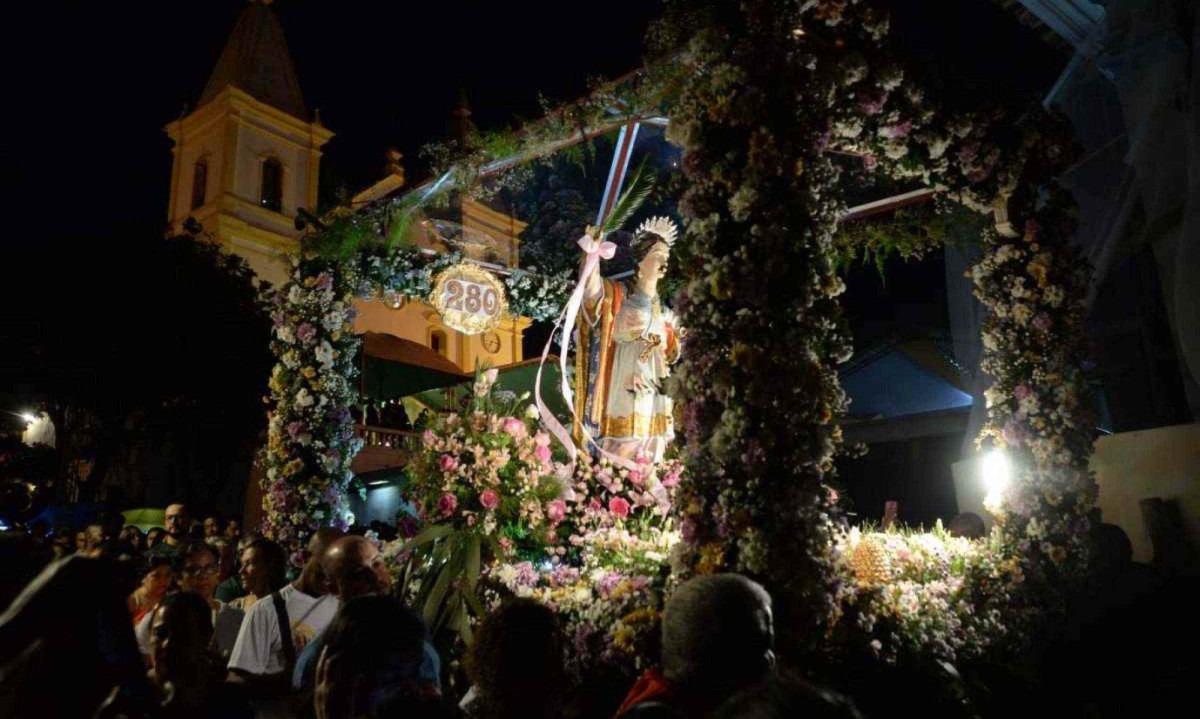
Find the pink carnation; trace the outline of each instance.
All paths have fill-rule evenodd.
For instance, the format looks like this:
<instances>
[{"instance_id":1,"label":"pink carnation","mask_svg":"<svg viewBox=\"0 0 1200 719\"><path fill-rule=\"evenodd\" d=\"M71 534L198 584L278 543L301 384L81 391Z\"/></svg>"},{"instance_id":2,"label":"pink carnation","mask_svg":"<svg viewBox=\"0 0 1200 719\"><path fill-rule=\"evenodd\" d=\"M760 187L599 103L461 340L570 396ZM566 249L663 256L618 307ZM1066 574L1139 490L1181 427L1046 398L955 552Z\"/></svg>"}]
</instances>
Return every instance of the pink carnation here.
<instances>
[{"instance_id":1,"label":"pink carnation","mask_svg":"<svg viewBox=\"0 0 1200 719\"><path fill-rule=\"evenodd\" d=\"M557 524L562 521L565 517L567 509L566 503L561 499L555 499L548 503L546 507L546 516L552 523Z\"/></svg>"},{"instance_id":2,"label":"pink carnation","mask_svg":"<svg viewBox=\"0 0 1200 719\"><path fill-rule=\"evenodd\" d=\"M454 513L457 507L457 499L455 495L451 493L446 493L439 500L438 506L440 514L444 517L449 516Z\"/></svg>"},{"instance_id":3,"label":"pink carnation","mask_svg":"<svg viewBox=\"0 0 1200 719\"><path fill-rule=\"evenodd\" d=\"M629 481L636 486L642 486L644 483L644 477L642 472L638 470L631 470L628 474Z\"/></svg>"},{"instance_id":4,"label":"pink carnation","mask_svg":"<svg viewBox=\"0 0 1200 719\"><path fill-rule=\"evenodd\" d=\"M479 500L482 506L488 510L493 510L498 506L500 499L498 493L492 489L487 489L479 494Z\"/></svg>"},{"instance_id":5,"label":"pink carnation","mask_svg":"<svg viewBox=\"0 0 1200 719\"><path fill-rule=\"evenodd\" d=\"M551 459L551 452L548 446L543 445L539 445L535 447L534 454L535 458L544 464L548 464Z\"/></svg>"},{"instance_id":6,"label":"pink carnation","mask_svg":"<svg viewBox=\"0 0 1200 719\"><path fill-rule=\"evenodd\" d=\"M423 445L427 447L431 446L435 443L437 438L433 431L427 428L422 434L422 441Z\"/></svg>"},{"instance_id":7,"label":"pink carnation","mask_svg":"<svg viewBox=\"0 0 1200 719\"><path fill-rule=\"evenodd\" d=\"M631 509L630 503L622 497L613 497L608 504L608 510L615 516L622 519L628 517Z\"/></svg>"},{"instance_id":8,"label":"pink carnation","mask_svg":"<svg viewBox=\"0 0 1200 719\"><path fill-rule=\"evenodd\" d=\"M520 440L527 436L527 428L524 422L520 419L513 417L508 417L503 420L502 430L514 438Z\"/></svg>"},{"instance_id":9,"label":"pink carnation","mask_svg":"<svg viewBox=\"0 0 1200 719\"><path fill-rule=\"evenodd\" d=\"M547 433L539 430L534 436L535 444L540 447L549 447L551 439Z\"/></svg>"},{"instance_id":10,"label":"pink carnation","mask_svg":"<svg viewBox=\"0 0 1200 719\"><path fill-rule=\"evenodd\" d=\"M458 468L459 463L456 457L448 454L443 454L440 458L440 466L443 472L448 472L453 471Z\"/></svg>"}]
</instances>

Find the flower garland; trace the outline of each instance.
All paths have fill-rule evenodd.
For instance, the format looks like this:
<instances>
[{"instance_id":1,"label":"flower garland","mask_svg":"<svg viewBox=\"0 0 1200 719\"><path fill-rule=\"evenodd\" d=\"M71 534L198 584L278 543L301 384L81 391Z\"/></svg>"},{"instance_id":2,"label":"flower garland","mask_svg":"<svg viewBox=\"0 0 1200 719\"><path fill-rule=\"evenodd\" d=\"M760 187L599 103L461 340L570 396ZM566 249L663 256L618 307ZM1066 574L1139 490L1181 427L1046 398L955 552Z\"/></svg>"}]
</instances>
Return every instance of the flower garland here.
<instances>
[{"instance_id":1,"label":"flower garland","mask_svg":"<svg viewBox=\"0 0 1200 719\"><path fill-rule=\"evenodd\" d=\"M1080 562L1094 492L1085 468L1090 451L1077 366L1081 321L1076 304L1087 279L1066 247L1069 227L1042 237L1041 249L1013 253L1009 227L1045 214L1066 214L1057 193L1055 209L1038 205L1071 155L1062 121L1036 109L1022 119L995 112L942 115L883 49L889 23L885 7L869 0L750 1L735 4L698 0L672 3L668 18L651 34L666 48L681 49L691 70L672 110L669 137L683 148L687 190L679 205L688 229L677 250L692 273L675 306L691 334L673 388L683 408L684 457L692 478L679 500L687 572L741 571L763 579L781 605L788 649L809 647L839 609L831 602L838 554L829 519L832 508L823 482L841 439L834 421L847 407L833 367L850 355L835 298L844 289L833 268L840 168L830 153L859 155L864 169L901 179L920 179L969 207L995 215L998 231L987 245L979 296L995 315L985 328L984 370L997 378L990 410L993 427L1008 428L1019 475L1002 525L1016 552L1047 555L1053 563ZM1011 294L1018 271L1040 289L1035 305ZM1052 403L1044 409L1032 407L1030 395Z\"/></svg>"},{"instance_id":2,"label":"flower garland","mask_svg":"<svg viewBox=\"0 0 1200 719\"><path fill-rule=\"evenodd\" d=\"M355 360L362 341L351 331L355 312L354 301L388 293L422 302L428 295L438 272L462 260L459 254L429 255L408 244L387 245L382 239L385 230L376 217L336 211L326 218L326 226L308 238L307 247L319 246L323 252L307 252L295 260L289 283L267 294L273 322L272 351L278 359L269 382L271 411L268 426L268 442L263 459L264 531L282 541L298 543L319 526L348 526L352 521L345 494L352 478L350 465L363 443L356 438L350 409L359 399L354 383L358 370ZM539 320L555 317L569 290L569 277L539 275L532 269L515 271L504 278L511 313Z\"/></svg>"},{"instance_id":3,"label":"flower garland","mask_svg":"<svg viewBox=\"0 0 1200 719\"><path fill-rule=\"evenodd\" d=\"M983 327L982 370L996 379L985 392L989 418L980 439L1005 450L1013 469L1012 483L990 510L1000 515L1005 531L1029 570L1050 584L1084 569L1088 555L1088 536L1098 489L1087 463L1092 447L1090 401L1080 365L1085 316L1084 291L1088 282L1088 267L1064 240L1075 230L1069 203L1061 191L1024 223L1024 232L1015 238L991 234L988 253L970 271L976 286L975 295L991 311Z\"/></svg>"}]
</instances>

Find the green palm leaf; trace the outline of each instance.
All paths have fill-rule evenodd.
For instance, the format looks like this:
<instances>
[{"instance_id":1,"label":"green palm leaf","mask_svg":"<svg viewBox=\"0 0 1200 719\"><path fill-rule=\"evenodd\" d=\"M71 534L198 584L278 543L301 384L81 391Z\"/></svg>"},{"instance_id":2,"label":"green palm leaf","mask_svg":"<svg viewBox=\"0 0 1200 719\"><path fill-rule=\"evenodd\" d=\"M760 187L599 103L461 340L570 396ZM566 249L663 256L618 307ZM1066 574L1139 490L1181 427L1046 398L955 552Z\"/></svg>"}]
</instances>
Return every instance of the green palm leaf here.
<instances>
[{"instance_id":1,"label":"green palm leaf","mask_svg":"<svg viewBox=\"0 0 1200 719\"><path fill-rule=\"evenodd\" d=\"M646 169L646 158L643 158L626 188L605 220L601 229L603 234L607 234L621 228L641 206L647 199L653 189L656 179L653 172Z\"/></svg>"}]
</instances>

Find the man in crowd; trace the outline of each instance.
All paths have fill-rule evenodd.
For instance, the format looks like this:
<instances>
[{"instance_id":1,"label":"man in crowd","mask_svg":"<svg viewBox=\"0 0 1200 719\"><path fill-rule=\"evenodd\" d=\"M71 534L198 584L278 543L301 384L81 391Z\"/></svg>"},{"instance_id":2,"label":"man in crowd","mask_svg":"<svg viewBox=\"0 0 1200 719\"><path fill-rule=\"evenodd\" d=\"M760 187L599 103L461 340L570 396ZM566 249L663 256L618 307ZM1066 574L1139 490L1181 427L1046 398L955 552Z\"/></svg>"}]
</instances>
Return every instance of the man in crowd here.
<instances>
[{"instance_id":1,"label":"man in crowd","mask_svg":"<svg viewBox=\"0 0 1200 719\"><path fill-rule=\"evenodd\" d=\"M262 597L266 597L282 588L286 583L287 559L286 554L279 544L264 538L253 538L245 541L240 554L240 566L237 576L238 582L236 586L241 591L241 595L229 600L235 605L246 610ZM227 591L232 593L235 589L228 586Z\"/></svg>"},{"instance_id":2,"label":"man in crowd","mask_svg":"<svg viewBox=\"0 0 1200 719\"><path fill-rule=\"evenodd\" d=\"M717 574L694 578L680 585L671 597L664 612L662 627L662 669L647 671L636 683L618 712L619 717L635 718L697 716L706 715L735 693L759 682L773 672L775 661L773 650L773 619L770 595L759 584L739 574Z\"/></svg>"},{"instance_id":3,"label":"man in crowd","mask_svg":"<svg viewBox=\"0 0 1200 719\"><path fill-rule=\"evenodd\" d=\"M352 535L336 540L325 553L325 576L329 581L329 591L343 604L352 599L370 594L386 594L391 588L391 576L376 545L357 535ZM325 634L321 633L296 658L296 664L292 679L292 689L312 688L312 671L316 669L320 651L325 644Z\"/></svg>"},{"instance_id":4,"label":"man in crowd","mask_svg":"<svg viewBox=\"0 0 1200 719\"><path fill-rule=\"evenodd\" d=\"M180 546L187 540L191 522L191 518L186 506L181 503L172 503L166 508L164 518L167 534L163 540L149 549L147 553L151 555L161 555L172 556L176 555Z\"/></svg>"},{"instance_id":5,"label":"man in crowd","mask_svg":"<svg viewBox=\"0 0 1200 719\"><path fill-rule=\"evenodd\" d=\"M340 537L341 533L331 529L323 529L314 534L308 545L310 557L298 579L266 597L260 598L247 612L229 661L229 682L243 687L251 699L258 717L291 717L289 702L291 682L297 655L309 641L328 626L337 612L338 598L327 594L327 584L322 567L322 560L330 545Z\"/></svg>"},{"instance_id":6,"label":"man in crowd","mask_svg":"<svg viewBox=\"0 0 1200 719\"><path fill-rule=\"evenodd\" d=\"M209 515L204 518L203 523L204 540L210 542L221 536L222 525L219 517L215 515Z\"/></svg>"},{"instance_id":7,"label":"man in crowd","mask_svg":"<svg viewBox=\"0 0 1200 719\"><path fill-rule=\"evenodd\" d=\"M204 599L212 612L215 650L223 658L228 658L238 637L243 618L243 612L216 599L215 594L219 569L219 555L213 547L203 542L194 541L179 546L176 553L174 567L181 591L193 593ZM151 612L140 621L135 630L142 653L149 656L151 652L151 628L153 619Z\"/></svg>"}]
</instances>

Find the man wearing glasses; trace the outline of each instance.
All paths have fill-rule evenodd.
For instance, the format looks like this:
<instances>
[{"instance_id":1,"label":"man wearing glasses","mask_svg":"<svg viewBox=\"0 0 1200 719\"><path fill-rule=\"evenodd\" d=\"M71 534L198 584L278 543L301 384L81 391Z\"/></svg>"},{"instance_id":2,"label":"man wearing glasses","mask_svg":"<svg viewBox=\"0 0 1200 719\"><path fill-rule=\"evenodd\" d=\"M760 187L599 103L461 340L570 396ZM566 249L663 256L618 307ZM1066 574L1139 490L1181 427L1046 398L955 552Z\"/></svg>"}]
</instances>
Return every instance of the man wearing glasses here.
<instances>
[{"instance_id":1,"label":"man wearing glasses","mask_svg":"<svg viewBox=\"0 0 1200 719\"><path fill-rule=\"evenodd\" d=\"M174 557L182 545L186 542L191 523L191 516L186 506L181 503L172 503L166 509L164 515L164 523L166 527L167 534L164 539L149 550L147 554L154 556L162 555Z\"/></svg>"},{"instance_id":2,"label":"man wearing glasses","mask_svg":"<svg viewBox=\"0 0 1200 719\"><path fill-rule=\"evenodd\" d=\"M178 579L178 591L197 594L208 603L213 614L213 648L221 658L227 660L234 646L243 618L243 612L214 598L219 578L219 554L215 548L201 540L179 545L175 560L175 569ZM143 654L149 656L151 645L151 627L153 623L153 611L140 621L135 630Z\"/></svg>"}]
</instances>

